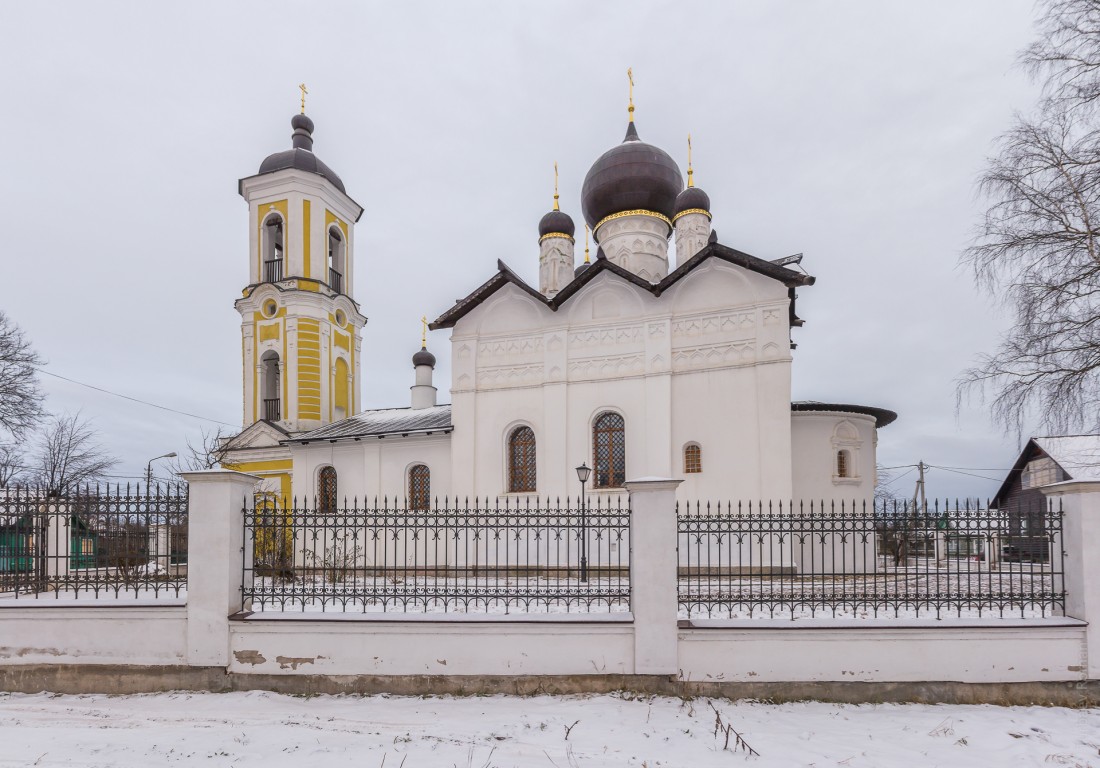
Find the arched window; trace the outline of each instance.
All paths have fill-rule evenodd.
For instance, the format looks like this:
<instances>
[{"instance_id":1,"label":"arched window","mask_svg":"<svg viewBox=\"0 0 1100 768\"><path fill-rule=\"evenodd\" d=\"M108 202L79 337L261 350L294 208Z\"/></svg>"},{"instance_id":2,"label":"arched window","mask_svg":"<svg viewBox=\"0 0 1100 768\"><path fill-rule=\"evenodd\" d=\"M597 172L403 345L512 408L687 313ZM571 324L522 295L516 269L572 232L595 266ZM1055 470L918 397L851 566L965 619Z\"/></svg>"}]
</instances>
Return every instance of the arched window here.
<instances>
[{"instance_id":1,"label":"arched window","mask_svg":"<svg viewBox=\"0 0 1100 768\"><path fill-rule=\"evenodd\" d=\"M333 224L328 231L329 286L337 293L344 293L342 284L345 271L345 261L346 245L340 228Z\"/></svg>"},{"instance_id":2,"label":"arched window","mask_svg":"<svg viewBox=\"0 0 1100 768\"><path fill-rule=\"evenodd\" d=\"M261 392L263 403L263 418L269 421L279 421L281 417L280 388L280 362L278 353L270 350L262 354L261 361L262 372L261 377Z\"/></svg>"},{"instance_id":3,"label":"arched window","mask_svg":"<svg viewBox=\"0 0 1100 768\"><path fill-rule=\"evenodd\" d=\"M845 450L841 450L837 452L836 461L836 473L838 478L847 478L851 477L850 457L849 451Z\"/></svg>"},{"instance_id":4,"label":"arched window","mask_svg":"<svg viewBox=\"0 0 1100 768\"><path fill-rule=\"evenodd\" d=\"M512 431L508 440L509 473L508 486L509 492L520 492L533 493L536 489L536 444L533 430L527 426L520 426Z\"/></svg>"},{"instance_id":5,"label":"arched window","mask_svg":"<svg viewBox=\"0 0 1100 768\"><path fill-rule=\"evenodd\" d=\"M701 454L701 446L695 443L691 443L684 447L684 473L701 473L702 469Z\"/></svg>"},{"instance_id":6,"label":"arched window","mask_svg":"<svg viewBox=\"0 0 1100 768\"><path fill-rule=\"evenodd\" d=\"M617 488L622 486L625 480L625 422L621 415L611 412L605 412L597 417L593 429L593 450L596 488Z\"/></svg>"},{"instance_id":7,"label":"arched window","mask_svg":"<svg viewBox=\"0 0 1100 768\"><path fill-rule=\"evenodd\" d=\"M271 214L264 222L262 233L263 278L264 282L277 282L283 279L284 235L283 219L277 214Z\"/></svg>"},{"instance_id":8,"label":"arched window","mask_svg":"<svg viewBox=\"0 0 1100 768\"><path fill-rule=\"evenodd\" d=\"M324 514L331 514L335 512L337 507L337 474L334 468L329 465L320 470L318 478L318 492L317 501L318 511Z\"/></svg>"},{"instance_id":9,"label":"arched window","mask_svg":"<svg viewBox=\"0 0 1100 768\"><path fill-rule=\"evenodd\" d=\"M430 470L426 465L418 464L410 468L408 480L408 494L409 508L413 510L427 510L430 506Z\"/></svg>"}]
</instances>

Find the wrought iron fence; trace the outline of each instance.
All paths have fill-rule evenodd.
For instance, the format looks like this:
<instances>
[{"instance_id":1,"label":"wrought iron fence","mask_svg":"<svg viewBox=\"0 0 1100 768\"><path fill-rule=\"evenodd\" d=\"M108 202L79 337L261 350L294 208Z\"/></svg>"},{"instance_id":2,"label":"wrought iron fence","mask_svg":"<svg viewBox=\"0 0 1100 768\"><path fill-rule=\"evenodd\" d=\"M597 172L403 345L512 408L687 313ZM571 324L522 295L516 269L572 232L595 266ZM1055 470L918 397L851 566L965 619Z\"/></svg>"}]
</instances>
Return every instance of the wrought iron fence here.
<instances>
[{"instance_id":1,"label":"wrought iron fence","mask_svg":"<svg viewBox=\"0 0 1100 768\"><path fill-rule=\"evenodd\" d=\"M187 487L171 485L148 488L125 486L88 488L61 497L35 489L0 490L0 598L78 598L82 599L179 597L186 584L188 504Z\"/></svg>"},{"instance_id":2,"label":"wrought iron fence","mask_svg":"<svg viewBox=\"0 0 1100 768\"><path fill-rule=\"evenodd\" d=\"M354 503L334 511L262 498L245 502L244 514L246 535L243 587L243 609L258 612L282 611L447 613L608 613L629 611L629 508L617 500L597 499L588 503L511 500L504 502L442 500L425 510L411 509L407 502L385 500L367 507Z\"/></svg>"},{"instance_id":3,"label":"wrought iron fence","mask_svg":"<svg viewBox=\"0 0 1100 768\"><path fill-rule=\"evenodd\" d=\"M890 501L885 503L693 503L678 505L679 610L684 618L771 618L844 617L859 618L1032 617L1064 614L1062 508L1043 503L1034 508L997 510L971 502L924 505Z\"/></svg>"}]
</instances>

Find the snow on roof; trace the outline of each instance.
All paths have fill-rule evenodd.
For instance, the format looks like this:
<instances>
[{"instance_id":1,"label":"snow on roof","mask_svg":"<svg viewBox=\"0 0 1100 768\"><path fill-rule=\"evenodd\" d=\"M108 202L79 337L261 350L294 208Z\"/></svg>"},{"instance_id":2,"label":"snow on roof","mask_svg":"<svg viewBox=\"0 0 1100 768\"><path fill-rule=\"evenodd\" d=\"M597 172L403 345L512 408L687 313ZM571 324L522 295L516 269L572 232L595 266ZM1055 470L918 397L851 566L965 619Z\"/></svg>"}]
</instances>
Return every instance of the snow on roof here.
<instances>
[{"instance_id":1,"label":"snow on roof","mask_svg":"<svg viewBox=\"0 0 1100 768\"><path fill-rule=\"evenodd\" d=\"M1074 436L1034 437L1034 442L1064 470L1074 480L1100 480L1100 435L1078 435Z\"/></svg>"},{"instance_id":2,"label":"snow on roof","mask_svg":"<svg viewBox=\"0 0 1100 768\"><path fill-rule=\"evenodd\" d=\"M303 443L318 440L332 440L365 437L376 437L451 430L451 404L445 404L422 409L396 408L366 411L346 419L294 437L288 442Z\"/></svg>"}]
</instances>

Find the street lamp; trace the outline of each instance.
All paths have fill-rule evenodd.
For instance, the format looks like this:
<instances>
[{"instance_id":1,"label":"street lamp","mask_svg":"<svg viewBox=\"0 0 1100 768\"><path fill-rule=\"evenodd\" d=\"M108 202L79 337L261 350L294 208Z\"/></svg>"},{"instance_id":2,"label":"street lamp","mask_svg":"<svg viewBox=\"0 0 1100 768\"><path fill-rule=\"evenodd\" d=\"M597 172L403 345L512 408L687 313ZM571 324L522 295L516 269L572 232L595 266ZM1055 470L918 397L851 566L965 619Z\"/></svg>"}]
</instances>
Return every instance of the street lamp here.
<instances>
[{"instance_id":1,"label":"street lamp","mask_svg":"<svg viewBox=\"0 0 1100 768\"><path fill-rule=\"evenodd\" d=\"M147 464L146 478L147 484L147 492L152 483L152 471L151 466L154 461L165 458L173 458L177 457L177 452L171 452L166 454L150 459Z\"/></svg>"},{"instance_id":2,"label":"street lamp","mask_svg":"<svg viewBox=\"0 0 1100 768\"><path fill-rule=\"evenodd\" d=\"M586 541L587 539L587 524L585 494L585 485L589 478L591 470L584 462L582 465L576 468L577 475L581 485L581 541L580 574L580 582L588 582L587 573Z\"/></svg>"}]
</instances>

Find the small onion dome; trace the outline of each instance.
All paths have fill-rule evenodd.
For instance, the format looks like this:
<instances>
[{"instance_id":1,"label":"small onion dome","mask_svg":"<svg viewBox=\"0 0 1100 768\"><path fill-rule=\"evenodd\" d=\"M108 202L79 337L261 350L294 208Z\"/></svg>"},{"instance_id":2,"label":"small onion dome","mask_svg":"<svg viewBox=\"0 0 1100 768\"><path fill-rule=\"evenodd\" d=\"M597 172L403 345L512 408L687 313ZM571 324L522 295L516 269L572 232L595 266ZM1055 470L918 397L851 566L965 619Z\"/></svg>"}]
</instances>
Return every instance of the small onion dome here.
<instances>
[{"instance_id":1,"label":"small onion dome","mask_svg":"<svg viewBox=\"0 0 1100 768\"><path fill-rule=\"evenodd\" d=\"M682 214L686 212L704 212L709 218L710 214L710 202L709 197L701 188L692 186L685 189L676 197L675 214L674 219Z\"/></svg>"},{"instance_id":2,"label":"small onion dome","mask_svg":"<svg viewBox=\"0 0 1100 768\"><path fill-rule=\"evenodd\" d=\"M538 228L540 240L551 235L563 235L573 240L575 230L575 226L571 217L560 210L553 210L544 215L540 221Z\"/></svg>"},{"instance_id":3,"label":"small onion dome","mask_svg":"<svg viewBox=\"0 0 1100 768\"><path fill-rule=\"evenodd\" d=\"M412 360L414 367L425 365L435 368L434 367L436 363L436 357L422 346L422 349L413 355Z\"/></svg>"},{"instance_id":4,"label":"small onion dome","mask_svg":"<svg viewBox=\"0 0 1100 768\"><path fill-rule=\"evenodd\" d=\"M633 122L630 122L623 142L605 153L592 165L585 178L582 188L582 208L585 219L594 232L607 216L630 211L644 211L658 214L669 221L675 213L676 198L684 186L679 168L669 155L662 150L640 140Z\"/></svg>"},{"instance_id":5,"label":"small onion dome","mask_svg":"<svg viewBox=\"0 0 1100 768\"><path fill-rule=\"evenodd\" d=\"M583 262L575 268L574 272L574 276L577 277L588 268L592 265L586 262Z\"/></svg>"},{"instance_id":6,"label":"small onion dome","mask_svg":"<svg viewBox=\"0 0 1100 768\"><path fill-rule=\"evenodd\" d=\"M295 169L318 174L327 179L342 192L346 192L343 182L335 172L314 155L312 150L313 144L312 133L314 129L314 122L304 114L295 114L291 121L293 129L292 138L292 148L268 156L261 164L259 170L260 175L287 169Z\"/></svg>"}]
</instances>

